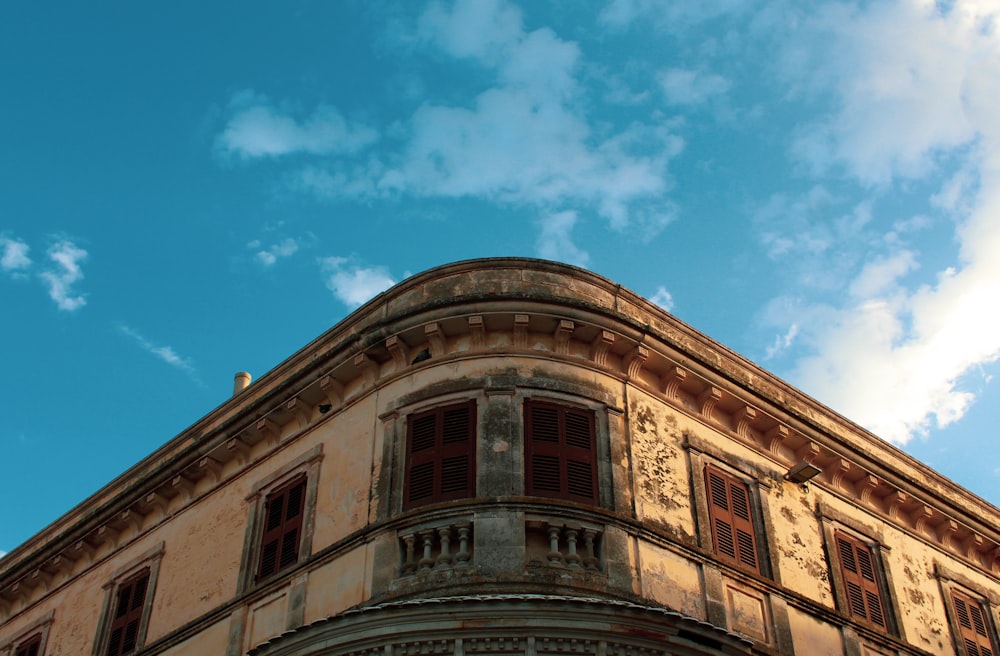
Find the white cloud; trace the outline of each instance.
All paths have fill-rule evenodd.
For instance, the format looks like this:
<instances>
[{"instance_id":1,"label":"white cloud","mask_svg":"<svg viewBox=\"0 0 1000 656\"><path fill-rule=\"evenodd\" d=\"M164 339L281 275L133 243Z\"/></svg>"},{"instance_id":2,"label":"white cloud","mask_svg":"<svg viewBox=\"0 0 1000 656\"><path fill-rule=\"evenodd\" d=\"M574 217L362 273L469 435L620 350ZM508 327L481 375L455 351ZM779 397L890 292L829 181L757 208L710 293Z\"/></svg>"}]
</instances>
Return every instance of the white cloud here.
<instances>
[{"instance_id":1,"label":"white cloud","mask_svg":"<svg viewBox=\"0 0 1000 656\"><path fill-rule=\"evenodd\" d=\"M577 220L577 214L572 211L565 211L543 218L539 221L541 228L539 235L536 241L536 252L539 257L547 259L560 261L586 268L590 258L589 254L576 246L572 239L571 234Z\"/></svg>"},{"instance_id":2,"label":"white cloud","mask_svg":"<svg viewBox=\"0 0 1000 656\"><path fill-rule=\"evenodd\" d=\"M293 238L286 238L264 249L261 249L261 243L258 239L247 244L249 249L256 250L255 257L258 262L265 266L271 266L275 264L279 258L289 257L295 254L300 248L299 242Z\"/></svg>"},{"instance_id":3,"label":"white cloud","mask_svg":"<svg viewBox=\"0 0 1000 656\"><path fill-rule=\"evenodd\" d=\"M668 290L664 287L660 286L649 300L669 313L674 308L674 301L672 296Z\"/></svg>"},{"instance_id":4,"label":"white cloud","mask_svg":"<svg viewBox=\"0 0 1000 656\"><path fill-rule=\"evenodd\" d=\"M167 364L187 373L194 380L200 383L195 366L189 358L181 356L170 346L160 346L151 342L137 331L126 325L118 324L118 331L132 339L139 347L148 352Z\"/></svg>"},{"instance_id":5,"label":"white cloud","mask_svg":"<svg viewBox=\"0 0 1000 656\"><path fill-rule=\"evenodd\" d=\"M372 267L364 267L350 262L347 258L339 257L328 257L320 260L321 269L326 277L326 285L338 300L352 308L359 306L396 283L385 267L378 266Z\"/></svg>"},{"instance_id":6,"label":"white cloud","mask_svg":"<svg viewBox=\"0 0 1000 656\"><path fill-rule=\"evenodd\" d=\"M730 82L725 78L719 75L706 73L694 70L674 68L663 72L657 77L669 105L694 105L703 103L714 96L724 94L730 87Z\"/></svg>"},{"instance_id":7,"label":"white cloud","mask_svg":"<svg viewBox=\"0 0 1000 656\"><path fill-rule=\"evenodd\" d=\"M68 240L62 240L50 247L47 252L47 256L56 267L40 273L41 280L48 286L49 294L60 310L69 311L78 310L86 304L86 299L81 295L74 295L72 287L84 277L79 264L87 258L88 253Z\"/></svg>"},{"instance_id":8,"label":"white cloud","mask_svg":"<svg viewBox=\"0 0 1000 656\"><path fill-rule=\"evenodd\" d=\"M0 551L0 558L4 557L8 552L1 550Z\"/></svg>"},{"instance_id":9,"label":"white cloud","mask_svg":"<svg viewBox=\"0 0 1000 656\"><path fill-rule=\"evenodd\" d=\"M798 324L793 323L784 334L776 336L775 341L765 350L765 360L769 360L788 349L794 342L799 330Z\"/></svg>"},{"instance_id":10,"label":"white cloud","mask_svg":"<svg viewBox=\"0 0 1000 656\"><path fill-rule=\"evenodd\" d=\"M973 2L958 2L949 10L933 2L898 1L873 3L860 8L834 3L821 8L792 34L795 40L787 50L795 53L795 64L788 67L790 75L809 79L807 84L821 99L832 93L836 110L818 121L803 125L793 152L819 172L839 163L859 179L870 184L886 184L896 177L921 177L932 170L942 152L971 143L983 126L969 108L970 95L983 83L976 76L995 76L1000 67L996 30L989 28L989 18L972 10Z\"/></svg>"},{"instance_id":11,"label":"white cloud","mask_svg":"<svg viewBox=\"0 0 1000 656\"><path fill-rule=\"evenodd\" d=\"M14 275L18 275L31 266L32 262L28 256L29 246L24 242L13 238L0 237L0 248L2 248L2 254L0 254L0 268L6 272Z\"/></svg>"},{"instance_id":12,"label":"white cloud","mask_svg":"<svg viewBox=\"0 0 1000 656\"><path fill-rule=\"evenodd\" d=\"M671 187L666 164L683 149L683 141L664 124L652 125L635 124L617 133L592 130L583 109L589 105L578 80L581 55L577 44L562 39L548 28L525 31L520 10L506 1L461 0L449 6L432 3L419 18L416 29L417 45L480 66L489 85L464 105L427 100L400 127L401 148L381 161L347 164L341 161L301 171L296 184L328 196L408 195L428 197L475 197L499 202L531 205L550 213L585 206L605 218L616 230L638 225L645 236L662 228L674 216L674 208L662 196Z\"/></svg>"},{"instance_id":13,"label":"white cloud","mask_svg":"<svg viewBox=\"0 0 1000 656\"><path fill-rule=\"evenodd\" d=\"M898 443L961 419L976 397L963 383L967 377L1000 357L1000 220L1000 124L996 123L995 98L1000 96L1000 8L961 0L946 7L930 2L884 2L861 6L829 5L803 24L786 52L786 61L797 60L785 73L800 76L803 86L833 109L819 121L803 126L793 153L819 173L839 164L861 185L892 185L910 179L928 180L948 164L957 172L941 176L941 189L926 199L955 221L960 258L927 283L906 285L907 275L917 270L920 252L901 238L927 224L924 217L895 222L890 232L872 237L874 227L861 215L852 224L857 244L867 242L868 260L839 262L840 288L849 293L843 306L808 304L782 317L801 326L800 342L812 350L795 365L793 378L807 391L885 438ZM833 263L840 246L823 248L814 266L817 270Z\"/></svg>"},{"instance_id":14,"label":"white cloud","mask_svg":"<svg viewBox=\"0 0 1000 656\"><path fill-rule=\"evenodd\" d=\"M316 155L355 153L374 143L379 138L376 131L364 125L351 125L335 108L323 106L317 108L312 115L300 121L271 106L266 99L251 95L253 106L242 108L231 118L216 142L216 147L221 153L247 159L266 157L276 157L300 152ZM248 98L246 93L237 96L233 104L240 105Z\"/></svg>"}]
</instances>

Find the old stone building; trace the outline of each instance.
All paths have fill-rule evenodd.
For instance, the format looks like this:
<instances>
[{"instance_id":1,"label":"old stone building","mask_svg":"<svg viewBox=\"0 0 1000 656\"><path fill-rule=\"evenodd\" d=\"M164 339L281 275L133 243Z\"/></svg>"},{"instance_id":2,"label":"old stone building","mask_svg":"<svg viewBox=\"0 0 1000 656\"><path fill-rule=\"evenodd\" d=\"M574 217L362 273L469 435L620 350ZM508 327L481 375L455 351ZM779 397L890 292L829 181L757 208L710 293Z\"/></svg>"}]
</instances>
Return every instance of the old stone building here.
<instances>
[{"instance_id":1,"label":"old stone building","mask_svg":"<svg viewBox=\"0 0 1000 656\"><path fill-rule=\"evenodd\" d=\"M599 276L570 266L526 259L488 259L451 264L417 275L377 297L254 383L240 376L233 397L0 561L0 656L313 654L490 656L716 654L996 654L1000 598L1000 511L635 294Z\"/></svg>"}]
</instances>

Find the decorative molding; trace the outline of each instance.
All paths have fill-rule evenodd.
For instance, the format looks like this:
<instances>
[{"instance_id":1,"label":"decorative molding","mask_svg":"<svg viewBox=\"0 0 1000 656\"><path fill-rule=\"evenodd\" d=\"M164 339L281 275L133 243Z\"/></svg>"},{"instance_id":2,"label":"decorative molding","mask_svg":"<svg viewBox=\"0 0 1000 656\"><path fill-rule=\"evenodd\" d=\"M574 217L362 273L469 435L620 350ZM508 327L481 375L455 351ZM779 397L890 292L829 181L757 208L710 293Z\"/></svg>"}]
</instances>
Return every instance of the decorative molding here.
<instances>
[{"instance_id":1,"label":"decorative molding","mask_svg":"<svg viewBox=\"0 0 1000 656\"><path fill-rule=\"evenodd\" d=\"M624 361L626 372L626 376L631 380L638 379L643 365L648 358L650 353L648 348L640 344L635 347L626 357Z\"/></svg>"},{"instance_id":2,"label":"decorative molding","mask_svg":"<svg viewBox=\"0 0 1000 656\"><path fill-rule=\"evenodd\" d=\"M679 366L669 366L667 371L661 378L661 383L663 386L663 394L669 400L674 401L679 398L679 394L681 386L690 373L687 370Z\"/></svg>"},{"instance_id":3,"label":"decorative molding","mask_svg":"<svg viewBox=\"0 0 1000 656\"><path fill-rule=\"evenodd\" d=\"M484 350L486 347L485 326L483 318L481 315L468 316L468 324L472 339L472 347L476 350Z\"/></svg>"},{"instance_id":4,"label":"decorative molding","mask_svg":"<svg viewBox=\"0 0 1000 656\"><path fill-rule=\"evenodd\" d=\"M710 386L698 396L699 412L706 420L714 421L714 410L717 404L722 398L723 394L720 388L714 386Z\"/></svg>"},{"instance_id":5,"label":"decorative molding","mask_svg":"<svg viewBox=\"0 0 1000 656\"><path fill-rule=\"evenodd\" d=\"M447 354L445 336L438 323L430 323L424 326L424 334L429 343L430 353L433 358L440 358Z\"/></svg>"},{"instance_id":6,"label":"decorative molding","mask_svg":"<svg viewBox=\"0 0 1000 656\"><path fill-rule=\"evenodd\" d=\"M574 322L567 320L560 320L558 323L554 333L554 352L558 355L568 355L569 351L569 343L574 331Z\"/></svg>"},{"instance_id":7,"label":"decorative molding","mask_svg":"<svg viewBox=\"0 0 1000 656\"><path fill-rule=\"evenodd\" d=\"M530 316L526 314L514 314L513 343L516 350L527 350L527 337L530 320Z\"/></svg>"}]
</instances>

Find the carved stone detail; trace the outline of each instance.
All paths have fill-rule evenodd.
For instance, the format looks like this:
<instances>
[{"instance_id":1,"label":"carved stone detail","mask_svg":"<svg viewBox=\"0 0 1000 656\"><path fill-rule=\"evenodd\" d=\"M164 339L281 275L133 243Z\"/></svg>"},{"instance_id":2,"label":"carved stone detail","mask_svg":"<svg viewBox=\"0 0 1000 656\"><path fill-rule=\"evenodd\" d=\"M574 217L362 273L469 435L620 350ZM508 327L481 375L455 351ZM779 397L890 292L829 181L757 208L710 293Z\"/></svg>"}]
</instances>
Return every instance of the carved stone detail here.
<instances>
[{"instance_id":1,"label":"carved stone detail","mask_svg":"<svg viewBox=\"0 0 1000 656\"><path fill-rule=\"evenodd\" d=\"M596 338L591 342L591 351L590 356L592 361L597 365L603 367L607 367L607 357L611 347L615 340L615 335L610 331L602 330Z\"/></svg>"},{"instance_id":2,"label":"carved stone detail","mask_svg":"<svg viewBox=\"0 0 1000 656\"><path fill-rule=\"evenodd\" d=\"M779 455L782 444L787 440L790 435L789 429L783 424L778 424L766 432L764 436L764 441L766 449L773 455Z\"/></svg>"},{"instance_id":3,"label":"carved stone detail","mask_svg":"<svg viewBox=\"0 0 1000 656\"><path fill-rule=\"evenodd\" d=\"M410 360L408 346L398 336L394 335L387 338L385 342L385 346L390 352L395 370L400 371L406 368L409 364Z\"/></svg>"},{"instance_id":4,"label":"carved stone detail","mask_svg":"<svg viewBox=\"0 0 1000 656\"><path fill-rule=\"evenodd\" d=\"M528 346L527 340L528 328L530 321L530 316L525 314L514 314L513 344L515 348L519 350L526 350Z\"/></svg>"},{"instance_id":5,"label":"carved stone detail","mask_svg":"<svg viewBox=\"0 0 1000 656\"><path fill-rule=\"evenodd\" d=\"M751 427L752 422L756 420L759 412L753 407L748 405L734 413L735 431L738 436L746 440L752 440Z\"/></svg>"},{"instance_id":6,"label":"carved stone detail","mask_svg":"<svg viewBox=\"0 0 1000 656\"><path fill-rule=\"evenodd\" d=\"M702 416L712 421L715 407L722 397L722 390L714 386L710 386L700 394L698 398L699 404L699 411Z\"/></svg>"},{"instance_id":7,"label":"carved stone detail","mask_svg":"<svg viewBox=\"0 0 1000 656\"><path fill-rule=\"evenodd\" d=\"M649 349L641 345L637 345L628 355L625 360L626 374L629 379L637 379L641 371L643 365L649 356Z\"/></svg>"},{"instance_id":8,"label":"carved stone detail","mask_svg":"<svg viewBox=\"0 0 1000 656\"><path fill-rule=\"evenodd\" d=\"M554 352L559 355L567 355L569 351L569 344L575 328L574 322L567 320L560 320L554 332Z\"/></svg>"},{"instance_id":9,"label":"carved stone detail","mask_svg":"<svg viewBox=\"0 0 1000 656\"><path fill-rule=\"evenodd\" d=\"M832 485L839 490L849 490L849 483L848 476L853 469L852 463L844 458L838 458L826 470Z\"/></svg>"},{"instance_id":10,"label":"carved stone detail","mask_svg":"<svg viewBox=\"0 0 1000 656\"><path fill-rule=\"evenodd\" d=\"M678 366L671 366L661 380L663 384L664 395L669 399L674 400L678 398L681 386L688 376L688 371Z\"/></svg>"},{"instance_id":11,"label":"carved stone detail","mask_svg":"<svg viewBox=\"0 0 1000 656\"><path fill-rule=\"evenodd\" d=\"M446 345L445 336L437 323L429 323L424 328L424 334L428 341L430 348L431 357L443 357L446 353Z\"/></svg>"},{"instance_id":12,"label":"carved stone detail","mask_svg":"<svg viewBox=\"0 0 1000 656\"><path fill-rule=\"evenodd\" d=\"M468 323L472 339L472 345L475 350L484 350L486 347L486 332L483 317L479 315L468 317Z\"/></svg>"}]
</instances>

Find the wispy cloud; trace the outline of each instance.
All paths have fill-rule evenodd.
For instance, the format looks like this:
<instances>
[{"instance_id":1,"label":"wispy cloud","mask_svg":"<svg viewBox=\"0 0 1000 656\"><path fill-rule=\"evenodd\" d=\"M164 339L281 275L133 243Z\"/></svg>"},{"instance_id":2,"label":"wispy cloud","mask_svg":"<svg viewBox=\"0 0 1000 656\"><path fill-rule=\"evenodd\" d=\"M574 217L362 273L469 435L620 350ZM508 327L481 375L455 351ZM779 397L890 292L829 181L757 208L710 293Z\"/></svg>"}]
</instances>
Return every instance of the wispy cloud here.
<instances>
[{"instance_id":1,"label":"wispy cloud","mask_svg":"<svg viewBox=\"0 0 1000 656\"><path fill-rule=\"evenodd\" d=\"M281 258L286 258L295 254L300 248L299 241L293 238L286 238L264 248L261 240L254 240L247 245L249 249L255 251L254 256L257 261L266 267L272 266Z\"/></svg>"},{"instance_id":2,"label":"wispy cloud","mask_svg":"<svg viewBox=\"0 0 1000 656\"><path fill-rule=\"evenodd\" d=\"M170 346L157 345L150 341L137 331L124 324L118 324L117 328L124 335L130 338L141 348L167 364L185 373L197 383L202 384L194 364L189 358L181 356Z\"/></svg>"},{"instance_id":3,"label":"wispy cloud","mask_svg":"<svg viewBox=\"0 0 1000 656\"><path fill-rule=\"evenodd\" d=\"M653 303L657 305L669 313L674 307L674 299L668 290L664 286L659 286L656 291L649 299Z\"/></svg>"},{"instance_id":4,"label":"wispy cloud","mask_svg":"<svg viewBox=\"0 0 1000 656\"><path fill-rule=\"evenodd\" d=\"M672 68L661 73L658 79L668 104L675 105L695 105L703 103L715 96L724 94L730 87L730 82L725 78L719 75L688 69Z\"/></svg>"},{"instance_id":5,"label":"wispy cloud","mask_svg":"<svg viewBox=\"0 0 1000 656\"><path fill-rule=\"evenodd\" d=\"M50 298L55 302L60 310L73 312L81 308L86 304L85 296L74 294L73 286L84 278L80 265L88 256L88 252L68 240L61 240L47 249L47 256L54 266L42 272L39 276L47 286Z\"/></svg>"},{"instance_id":6,"label":"wispy cloud","mask_svg":"<svg viewBox=\"0 0 1000 656\"><path fill-rule=\"evenodd\" d=\"M536 253L542 258L561 261L583 267L587 266L590 258L589 254L574 243L571 234L577 220L577 214L572 211L566 211L542 218L539 222L542 228L536 241Z\"/></svg>"},{"instance_id":7,"label":"wispy cloud","mask_svg":"<svg viewBox=\"0 0 1000 656\"><path fill-rule=\"evenodd\" d=\"M16 277L23 277L23 272L31 266L32 262L28 255L29 247L27 243L14 238L0 237L0 269Z\"/></svg>"},{"instance_id":8,"label":"wispy cloud","mask_svg":"<svg viewBox=\"0 0 1000 656\"><path fill-rule=\"evenodd\" d=\"M4 557L8 552L1 550L0 551L0 558Z\"/></svg>"},{"instance_id":9,"label":"wispy cloud","mask_svg":"<svg viewBox=\"0 0 1000 656\"><path fill-rule=\"evenodd\" d=\"M248 159L283 156L295 153L306 153L315 155L349 153L354 153L374 143L378 138L378 132L362 124L350 124L334 107L320 106L308 117L298 120L272 105L267 98L247 91L236 94L230 105L235 111L216 142L216 149L224 155Z\"/></svg>"},{"instance_id":10,"label":"wispy cloud","mask_svg":"<svg viewBox=\"0 0 1000 656\"><path fill-rule=\"evenodd\" d=\"M366 267L355 263L345 257L328 257L320 260L321 269L326 279L326 285L335 297L350 308L358 307L378 294L392 286L396 282L385 267L381 266Z\"/></svg>"}]
</instances>

